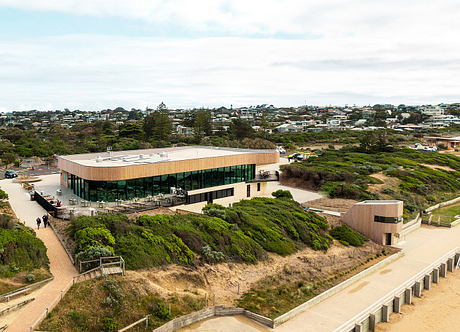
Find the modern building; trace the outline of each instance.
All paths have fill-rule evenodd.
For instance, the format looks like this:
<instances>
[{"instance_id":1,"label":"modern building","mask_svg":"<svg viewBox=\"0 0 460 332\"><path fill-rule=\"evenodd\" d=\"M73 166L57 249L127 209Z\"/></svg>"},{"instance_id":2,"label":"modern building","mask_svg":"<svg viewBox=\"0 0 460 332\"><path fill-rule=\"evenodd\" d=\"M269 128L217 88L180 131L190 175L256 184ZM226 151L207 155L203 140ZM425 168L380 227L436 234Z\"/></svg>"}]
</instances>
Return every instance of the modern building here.
<instances>
[{"instance_id":1,"label":"modern building","mask_svg":"<svg viewBox=\"0 0 460 332\"><path fill-rule=\"evenodd\" d=\"M435 146L444 145L447 149L452 150L460 149L460 136L454 137L439 137L433 136L431 137L424 137L423 140L427 145L431 146Z\"/></svg>"},{"instance_id":2,"label":"modern building","mask_svg":"<svg viewBox=\"0 0 460 332\"><path fill-rule=\"evenodd\" d=\"M368 237L378 244L391 245L395 243L395 236L399 236L399 234L402 230L403 218L403 202L398 200L367 200L355 204L346 212L342 219L350 227Z\"/></svg>"},{"instance_id":3,"label":"modern building","mask_svg":"<svg viewBox=\"0 0 460 332\"><path fill-rule=\"evenodd\" d=\"M61 171L61 185L70 188L74 194L85 200L109 202L171 193L174 188L181 188L187 192L186 199L187 204L202 202L211 202L216 199L233 196L237 199L256 196L258 192L265 192L265 181L255 181L257 173L255 168L260 165L273 164L279 162L279 153L275 150L258 150L194 146L124 151L58 156L58 166Z\"/></svg>"}]
</instances>

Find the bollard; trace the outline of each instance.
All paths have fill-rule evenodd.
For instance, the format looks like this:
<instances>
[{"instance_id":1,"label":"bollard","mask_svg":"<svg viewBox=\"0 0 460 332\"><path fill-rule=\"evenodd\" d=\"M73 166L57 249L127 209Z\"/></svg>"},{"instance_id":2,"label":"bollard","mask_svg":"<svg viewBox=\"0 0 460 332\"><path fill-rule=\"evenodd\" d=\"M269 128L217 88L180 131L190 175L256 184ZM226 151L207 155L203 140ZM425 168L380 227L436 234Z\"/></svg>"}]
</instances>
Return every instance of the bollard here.
<instances>
[{"instance_id":1,"label":"bollard","mask_svg":"<svg viewBox=\"0 0 460 332\"><path fill-rule=\"evenodd\" d=\"M424 289L429 290L431 286L431 274L427 274L429 275L425 275L424 280Z\"/></svg>"},{"instance_id":2,"label":"bollard","mask_svg":"<svg viewBox=\"0 0 460 332\"><path fill-rule=\"evenodd\" d=\"M382 316L381 321L384 322L389 322L390 313L389 308L389 306L387 305L383 305L382 308Z\"/></svg>"},{"instance_id":3,"label":"bollard","mask_svg":"<svg viewBox=\"0 0 460 332\"><path fill-rule=\"evenodd\" d=\"M412 290L409 288L405 290L405 304L411 304L412 302Z\"/></svg>"},{"instance_id":4,"label":"bollard","mask_svg":"<svg viewBox=\"0 0 460 332\"><path fill-rule=\"evenodd\" d=\"M440 276L442 277L446 277L447 271L447 265L444 263L442 263L440 267Z\"/></svg>"},{"instance_id":5,"label":"bollard","mask_svg":"<svg viewBox=\"0 0 460 332\"><path fill-rule=\"evenodd\" d=\"M421 297L421 292L422 290L421 283L422 282L419 281L415 282L415 286L414 295L417 297Z\"/></svg>"},{"instance_id":6,"label":"bollard","mask_svg":"<svg viewBox=\"0 0 460 332\"><path fill-rule=\"evenodd\" d=\"M375 315L374 314L370 314L369 317L369 330L373 332L375 331L376 323Z\"/></svg>"},{"instance_id":7,"label":"bollard","mask_svg":"<svg viewBox=\"0 0 460 332\"><path fill-rule=\"evenodd\" d=\"M61 301L63 298L63 292L61 289L60 296Z\"/></svg>"},{"instance_id":8,"label":"bollard","mask_svg":"<svg viewBox=\"0 0 460 332\"><path fill-rule=\"evenodd\" d=\"M454 268L454 260L453 258L449 258L447 261L447 269L449 272L453 272Z\"/></svg>"},{"instance_id":9,"label":"bollard","mask_svg":"<svg viewBox=\"0 0 460 332\"><path fill-rule=\"evenodd\" d=\"M432 282L434 283L438 283L440 273L440 269L436 268L433 271L433 275Z\"/></svg>"},{"instance_id":10,"label":"bollard","mask_svg":"<svg viewBox=\"0 0 460 332\"><path fill-rule=\"evenodd\" d=\"M393 312L396 313L400 313L401 309L401 297L396 297L394 298L393 307Z\"/></svg>"}]
</instances>

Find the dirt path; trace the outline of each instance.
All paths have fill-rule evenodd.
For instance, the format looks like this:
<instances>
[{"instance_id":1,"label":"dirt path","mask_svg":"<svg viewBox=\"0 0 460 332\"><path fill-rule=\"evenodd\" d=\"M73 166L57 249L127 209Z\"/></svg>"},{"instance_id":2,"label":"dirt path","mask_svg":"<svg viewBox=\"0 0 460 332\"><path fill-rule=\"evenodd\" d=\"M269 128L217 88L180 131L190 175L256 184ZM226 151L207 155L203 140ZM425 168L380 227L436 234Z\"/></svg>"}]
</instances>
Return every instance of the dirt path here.
<instances>
[{"instance_id":1,"label":"dirt path","mask_svg":"<svg viewBox=\"0 0 460 332\"><path fill-rule=\"evenodd\" d=\"M53 231L49 228L36 230L38 238L42 240L47 248L47 254L50 261L50 270L55 279L34 293L35 300L27 305L17 313L11 316L12 320L9 325L7 331L29 331L30 327L58 295L64 287L78 272L71 263L64 249L55 235ZM28 226L36 228L34 221L38 216L42 216L45 212L36 202L29 200L26 192L17 184L7 180L1 180L1 188L8 193L11 206L17 217Z\"/></svg>"}]
</instances>

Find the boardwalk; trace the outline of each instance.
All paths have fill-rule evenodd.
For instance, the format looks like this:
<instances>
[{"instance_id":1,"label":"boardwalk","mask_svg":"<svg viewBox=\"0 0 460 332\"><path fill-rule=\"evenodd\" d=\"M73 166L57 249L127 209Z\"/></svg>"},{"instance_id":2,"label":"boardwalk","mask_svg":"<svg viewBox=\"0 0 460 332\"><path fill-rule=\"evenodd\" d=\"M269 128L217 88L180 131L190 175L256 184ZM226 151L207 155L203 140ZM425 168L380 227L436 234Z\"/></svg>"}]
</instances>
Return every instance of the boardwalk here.
<instances>
[{"instance_id":1,"label":"boardwalk","mask_svg":"<svg viewBox=\"0 0 460 332\"><path fill-rule=\"evenodd\" d=\"M7 330L12 332L23 331L29 331L30 327L33 323L43 312L64 287L78 272L71 263L64 249L57 238L54 233L50 228L37 230L37 236L43 241L47 248L47 252L50 262L50 269L55 279L34 293L35 300L24 307L9 326ZM14 183L10 180L1 180L0 185L8 194L10 198L10 203L18 218L28 226L36 229L36 225L35 220L38 216L42 216L45 212L36 202L30 201L26 192L21 188L19 184Z\"/></svg>"}]
</instances>

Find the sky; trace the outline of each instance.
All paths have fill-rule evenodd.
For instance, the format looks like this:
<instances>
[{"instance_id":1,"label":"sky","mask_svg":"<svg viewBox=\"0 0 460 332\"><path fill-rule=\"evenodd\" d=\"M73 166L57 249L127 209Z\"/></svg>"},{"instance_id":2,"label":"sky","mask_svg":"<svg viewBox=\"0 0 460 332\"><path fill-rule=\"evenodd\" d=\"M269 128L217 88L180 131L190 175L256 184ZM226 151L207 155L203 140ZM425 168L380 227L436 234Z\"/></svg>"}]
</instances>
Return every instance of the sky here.
<instances>
[{"instance_id":1,"label":"sky","mask_svg":"<svg viewBox=\"0 0 460 332\"><path fill-rule=\"evenodd\" d=\"M264 104L279 106L319 105L418 104L460 102L460 1L456 0L366 0L277 0L167 0L0 0L0 111L69 109L96 110L118 107L137 108L155 107L162 102L171 108L216 107L234 107Z\"/></svg>"}]
</instances>

